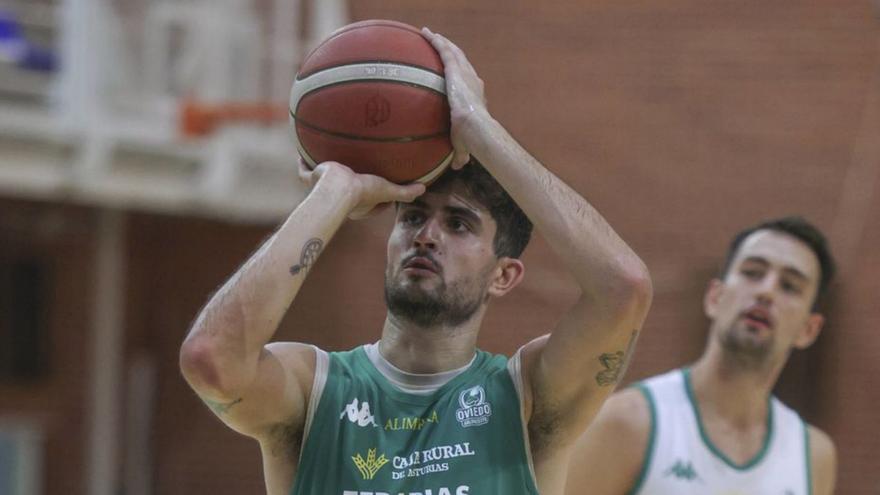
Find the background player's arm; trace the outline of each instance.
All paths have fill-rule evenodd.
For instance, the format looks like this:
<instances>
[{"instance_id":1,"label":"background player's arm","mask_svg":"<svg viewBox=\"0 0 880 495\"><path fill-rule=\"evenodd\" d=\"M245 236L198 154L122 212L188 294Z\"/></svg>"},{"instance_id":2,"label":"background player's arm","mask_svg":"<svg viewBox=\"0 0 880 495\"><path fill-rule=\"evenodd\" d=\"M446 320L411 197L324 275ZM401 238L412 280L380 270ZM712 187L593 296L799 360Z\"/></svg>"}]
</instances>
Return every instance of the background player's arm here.
<instances>
[{"instance_id":1,"label":"background player's arm","mask_svg":"<svg viewBox=\"0 0 880 495\"><path fill-rule=\"evenodd\" d=\"M646 455L652 426L650 412L645 398L637 389L629 388L611 396L604 404L587 430L577 441L571 456L565 492L566 495L623 495L632 490L640 475Z\"/></svg>"},{"instance_id":2,"label":"background player's arm","mask_svg":"<svg viewBox=\"0 0 880 495\"><path fill-rule=\"evenodd\" d=\"M203 400L227 425L240 432L260 439L279 429L291 434L291 426L302 426L315 366L315 353L310 346L292 343L267 345L321 251L347 217L364 215L378 204L393 201L411 201L425 190L423 185L397 186L377 177L357 174L340 164L326 163L318 166L314 172L303 171L303 178L314 188L278 229L213 296L197 317L181 349L180 364L184 377Z\"/></svg>"},{"instance_id":3,"label":"background player's arm","mask_svg":"<svg viewBox=\"0 0 880 495\"><path fill-rule=\"evenodd\" d=\"M810 452L813 494L818 495L833 495L836 482L837 464L837 453L833 442L827 434L817 428L808 425L808 431L810 446Z\"/></svg>"},{"instance_id":4,"label":"background player's arm","mask_svg":"<svg viewBox=\"0 0 880 495\"><path fill-rule=\"evenodd\" d=\"M543 166L517 143L487 112L482 92L482 83L460 49L441 36L426 33L445 63L447 90L452 116L452 137L458 153L473 153L503 186L529 217L579 284L582 293L575 305L561 320L549 337L538 338L524 349L523 364L526 410L530 415L529 424L533 451L540 451L543 443L570 444L583 429L621 377L650 303L652 290L646 266L587 201ZM467 157L456 156L456 163L461 164Z\"/></svg>"}]
</instances>

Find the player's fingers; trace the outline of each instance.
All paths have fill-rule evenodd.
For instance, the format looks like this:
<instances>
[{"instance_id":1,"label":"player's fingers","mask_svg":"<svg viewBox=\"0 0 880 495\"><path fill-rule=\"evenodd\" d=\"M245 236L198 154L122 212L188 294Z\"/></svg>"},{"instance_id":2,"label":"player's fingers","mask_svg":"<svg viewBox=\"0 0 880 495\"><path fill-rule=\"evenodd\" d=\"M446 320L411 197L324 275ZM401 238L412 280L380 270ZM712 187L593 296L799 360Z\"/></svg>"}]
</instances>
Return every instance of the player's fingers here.
<instances>
[{"instance_id":1,"label":"player's fingers","mask_svg":"<svg viewBox=\"0 0 880 495\"><path fill-rule=\"evenodd\" d=\"M470 161L470 155L468 152L460 150L456 150L452 161L451 166L453 170L459 170Z\"/></svg>"},{"instance_id":2,"label":"player's fingers","mask_svg":"<svg viewBox=\"0 0 880 495\"><path fill-rule=\"evenodd\" d=\"M459 65L459 58L456 54L450 41L441 35L432 32L427 28L423 28L423 33L434 48L438 53L447 69L454 65Z\"/></svg>"},{"instance_id":3,"label":"player's fingers","mask_svg":"<svg viewBox=\"0 0 880 495\"><path fill-rule=\"evenodd\" d=\"M474 71L465 53L454 43L443 35L441 34L434 33L434 36L439 39L442 45L447 50L458 65L473 72Z\"/></svg>"},{"instance_id":4,"label":"player's fingers","mask_svg":"<svg viewBox=\"0 0 880 495\"><path fill-rule=\"evenodd\" d=\"M412 183L414 184L400 185L394 185L394 200L408 203L414 200L425 192L425 185L421 183Z\"/></svg>"}]
</instances>

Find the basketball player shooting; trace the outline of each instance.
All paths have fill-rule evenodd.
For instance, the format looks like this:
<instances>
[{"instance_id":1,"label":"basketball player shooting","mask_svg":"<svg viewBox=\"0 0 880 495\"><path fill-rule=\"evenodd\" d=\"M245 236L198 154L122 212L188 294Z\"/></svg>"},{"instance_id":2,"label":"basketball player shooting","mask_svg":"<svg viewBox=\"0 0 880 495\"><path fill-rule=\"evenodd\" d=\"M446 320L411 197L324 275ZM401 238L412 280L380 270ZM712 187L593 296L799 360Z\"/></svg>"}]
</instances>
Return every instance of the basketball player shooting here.
<instances>
[{"instance_id":1,"label":"basketball player shooting","mask_svg":"<svg viewBox=\"0 0 880 495\"><path fill-rule=\"evenodd\" d=\"M203 400L228 427L260 441L268 494L397 495L562 494L569 450L621 377L650 304L651 284L644 264L585 200L526 152L486 110L482 82L461 50L442 36L423 31L443 59L451 118L451 135L456 154L451 169L425 190L424 184L397 185L375 176L354 173L342 163L326 162L300 172L312 191L256 253L217 291L198 316L180 351L183 376ZM324 247L347 217L359 218L385 203L396 203L396 219L388 240L385 275L386 316L379 341L344 352L326 352L305 343L269 343ZM580 287L582 293L549 334L525 344L511 359L477 350L476 341L489 302L512 291L526 275L520 255L530 238L533 221Z\"/></svg>"},{"instance_id":2,"label":"basketball player shooting","mask_svg":"<svg viewBox=\"0 0 880 495\"><path fill-rule=\"evenodd\" d=\"M807 423L771 394L792 350L808 348L817 338L825 320L815 305L831 281L835 266L823 235L815 227L798 217L769 220L738 233L731 243L721 275L710 283L702 305L711 322L705 351L694 365L656 376L612 396L579 441L572 457L567 494L624 495L743 495L747 494L828 495L834 492L837 451L828 435Z\"/></svg>"}]
</instances>

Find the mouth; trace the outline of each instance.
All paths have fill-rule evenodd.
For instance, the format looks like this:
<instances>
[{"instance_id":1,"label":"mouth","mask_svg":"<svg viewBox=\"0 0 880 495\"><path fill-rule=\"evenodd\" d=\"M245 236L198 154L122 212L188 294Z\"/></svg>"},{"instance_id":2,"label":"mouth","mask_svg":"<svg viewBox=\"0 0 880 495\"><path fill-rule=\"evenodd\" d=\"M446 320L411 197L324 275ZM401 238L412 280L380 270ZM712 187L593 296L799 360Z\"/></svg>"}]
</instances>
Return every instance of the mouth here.
<instances>
[{"instance_id":1,"label":"mouth","mask_svg":"<svg viewBox=\"0 0 880 495\"><path fill-rule=\"evenodd\" d=\"M742 314L742 318L749 326L760 329L772 329L775 325L775 323L769 312L764 307L753 307Z\"/></svg>"},{"instance_id":2,"label":"mouth","mask_svg":"<svg viewBox=\"0 0 880 495\"><path fill-rule=\"evenodd\" d=\"M411 257L403 263L403 270L413 273L428 273L435 274L439 273L439 267L435 262L427 257L421 256L415 256Z\"/></svg>"}]
</instances>

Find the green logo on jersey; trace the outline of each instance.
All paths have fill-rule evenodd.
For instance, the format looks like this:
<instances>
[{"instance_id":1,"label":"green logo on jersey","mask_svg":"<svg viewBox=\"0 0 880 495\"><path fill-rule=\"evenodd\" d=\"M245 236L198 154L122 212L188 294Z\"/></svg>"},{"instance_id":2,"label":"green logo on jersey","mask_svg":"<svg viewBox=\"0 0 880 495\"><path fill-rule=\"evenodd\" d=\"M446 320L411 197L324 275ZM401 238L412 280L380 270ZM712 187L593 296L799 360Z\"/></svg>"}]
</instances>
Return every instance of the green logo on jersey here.
<instances>
[{"instance_id":1,"label":"green logo on jersey","mask_svg":"<svg viewBox=\"0 0 880 495\"><path fill-rule=\"evenodd\" d=\"M685 464L682 460L677 460L673 466L672 466L664 472L664 476L672 476L689 481L693 481L699 479L699 478L690 461Z\"/></svg>"},{"instance_id":2,"label":"green logo on jersey","mask_svg":"<svg viewBox=\"0 0 880 495\"><path fill-rule=\"evenodd\" d=\"M368 449L368 452L366 460L358 453L354 456L351 457L355 465L358 469L365 480L372 480L381 467L390 461L383 454L377 458L376 453L377 449Z\"/></svg>"}]
</instances>

